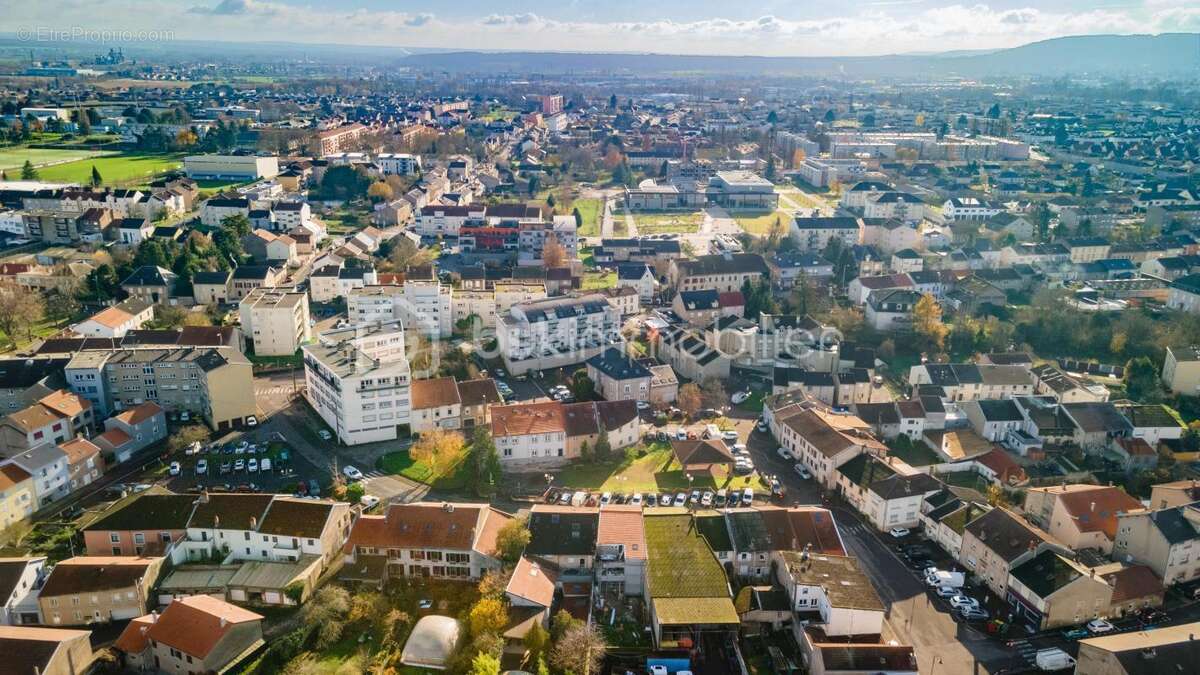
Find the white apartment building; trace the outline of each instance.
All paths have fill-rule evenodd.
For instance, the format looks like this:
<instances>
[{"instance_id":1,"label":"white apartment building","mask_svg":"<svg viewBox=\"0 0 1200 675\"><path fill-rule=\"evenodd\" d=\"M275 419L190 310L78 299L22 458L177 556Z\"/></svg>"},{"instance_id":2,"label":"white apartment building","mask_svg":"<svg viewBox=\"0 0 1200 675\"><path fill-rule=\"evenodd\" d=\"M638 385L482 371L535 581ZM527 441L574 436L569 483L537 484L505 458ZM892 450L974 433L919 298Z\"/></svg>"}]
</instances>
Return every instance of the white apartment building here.
<instances>
[{"instance_id":1,"label":"white apartment building","mask_svg":"<svg viewBox=\"0 0 1200 675\"><path fill-rule=\"evenodd\" d=\"M308 294L290 289L259 288L250 292L239 304L239 313L243 333L251 339L255 354L261 356L286 356L295 354L301 345L311 339Z\"/></svg>"},{"instance_id":2,"label":"white apartment building","mask_svg":"<svg viewBox=\"0 0 1200 675\"><path fill-rule=\"evenodd\" d=\"M449 336L453 329L454 316L452 287L435 281L406 280L402 285L373 285L351 290L347 295L347 310L349 318L355 322L385 322L401 320L409 331L416 331L434 341Z\"/></svg>"},{"instance_id":3,"label":"white apartment building","mask_svg":"<svg viewBox=\"0 0 1200 675\"><path fill-rule=\"evenodd\" d=\"M557 297L514 305L506 313L497 317L497 338L506 367L514 374L581 363L598 354L608 347L622 345L620 311L599 294L590 294L579 297Z\"/></svg>"},{"instance_id":4,"label":"white apartment building","mask_svg":"<svg viewBox=\"0 0 1200 675\"><path fill-rule=\"evenodd\" d=\"M413 229L418 235L431 237L444 236L457 237L463 224L469 220L483 220L486 206L480 205L456 206L428 205L421 208L415 220Z\"/></svg>"},{"instance_id":5,"label":"white apartment building","mask_svg":"<svg viewBox=\"0 0 1200 675\"><path fill-rule=\"evenodd\" d=\"M303 346L308 402L329 426L339 441L349 445L396 439L399 435L398 426L409 424L411 408L410 385L411 372L406 350L404 329L400 321L361 324L320 334L316 343Z\"/></svg>"},{"instance_id":6,"label":"white apartment building","mask_svg":"<svg viewBox=\"0 0 1200 675\"><path fill-rule=\"evenodd\" d=\"M384 175L400 175L404 176L415 175L421 172L422 164L419 156L405 153L383 153L376 155L374 162Z\"/></svg>"},{"instance_id":7,"label":"white apartment building","mask_svg":"<svg viewBox=\"0 0 1200 675\"><path fill-rule=\"evenodd\" d=\"M943 206L943 216L948 221L971 220L985 220L1005 211L1003 204L989 202L971 197L956 198L947 199Z\"/></svg>"}]
</instances>

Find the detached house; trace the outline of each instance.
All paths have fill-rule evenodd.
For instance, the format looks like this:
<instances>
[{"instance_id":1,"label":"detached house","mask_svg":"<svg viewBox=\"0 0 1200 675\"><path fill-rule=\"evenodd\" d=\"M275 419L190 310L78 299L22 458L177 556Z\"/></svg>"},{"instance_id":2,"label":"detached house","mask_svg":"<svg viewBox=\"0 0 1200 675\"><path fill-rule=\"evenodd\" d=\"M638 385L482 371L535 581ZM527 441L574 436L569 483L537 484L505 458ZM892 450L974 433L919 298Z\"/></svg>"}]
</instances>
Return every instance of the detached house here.
<instances>
[{"instance_id":1,"label":"detached house","mask_svg":"<svg viewBox=\"0 0 1200 675\"><path fill-rule=\"evenodd\" d=\"M262 629L263 616L207 595L196 595L173 600L160 614L156 612L133 619L125 628L114 645L123 657L125 666L131 670L154 670L160 672L213 673L222 671L244 659L264 644Z\"/></svg>"},{"instance_id":2,"label":"detached house","mask_svg":"<svg viewBox=\"0 0 1200 675\"><path fill-rule=\"evenodd\" d=\"M78 626L130 619L145 614L156 602L152 592L161 574L165 558L131 557L80 556L61 561L55 565L41 590L39 602L44 623L53 626Z\"/></svg>"}]
</instances>

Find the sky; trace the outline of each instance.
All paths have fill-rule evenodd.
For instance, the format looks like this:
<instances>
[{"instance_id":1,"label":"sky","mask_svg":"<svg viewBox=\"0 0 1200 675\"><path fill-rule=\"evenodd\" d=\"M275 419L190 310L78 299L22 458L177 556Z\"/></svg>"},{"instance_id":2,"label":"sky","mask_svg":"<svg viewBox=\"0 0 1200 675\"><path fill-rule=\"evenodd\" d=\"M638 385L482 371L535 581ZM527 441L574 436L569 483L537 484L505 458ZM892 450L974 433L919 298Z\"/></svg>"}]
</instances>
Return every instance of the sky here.
<instances>
[{"instance_id":1,"label":"sky","mask_svg":"<svg viewBox=\"0 0 1200 675\"><path fill-rule=\"evenodd\" d=\"M0 31L28 35L83 29L165 31L168 38L245 42L266 41L471 49L506 49L552 51L600 51L787 56L845 56L1003 48L1068 34L1200 32L1200 3L1195 0L993 0L974 2L927 0L751 0L743 3L720 0L462 0L451 3L405 0L127 0L44 0L27 3L10 2L0 17Z\"/></svg>"}]
</instances>

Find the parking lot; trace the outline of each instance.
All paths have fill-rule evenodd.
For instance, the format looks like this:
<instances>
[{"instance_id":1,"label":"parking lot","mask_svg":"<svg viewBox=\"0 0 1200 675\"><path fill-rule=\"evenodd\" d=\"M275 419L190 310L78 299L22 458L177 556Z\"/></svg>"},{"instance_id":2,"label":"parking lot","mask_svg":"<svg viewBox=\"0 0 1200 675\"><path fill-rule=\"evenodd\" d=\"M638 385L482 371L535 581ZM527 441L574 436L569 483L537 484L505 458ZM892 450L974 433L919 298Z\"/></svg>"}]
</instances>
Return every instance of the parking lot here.
<instances>
[{"instance_id":1,"label":"parking lot","mask_svg":"<svg viewBox=\"0 0 1200 675\"><path fill-rule=\"evenodd\" d=\"M168 474L168 486L175 492L194 491L205 488L216 491L231 490L294 493L298 491L300 482L304 483L303 494L311 494L311 483L315 480L322 490L326 490L331 482L329 469L316 467L291 448L282 435L275 432L251 432L202 446L195 455L186 450L171 458L172 468ZM177 463L178 474L174 469Z\"/></svg>"}]
</instances>

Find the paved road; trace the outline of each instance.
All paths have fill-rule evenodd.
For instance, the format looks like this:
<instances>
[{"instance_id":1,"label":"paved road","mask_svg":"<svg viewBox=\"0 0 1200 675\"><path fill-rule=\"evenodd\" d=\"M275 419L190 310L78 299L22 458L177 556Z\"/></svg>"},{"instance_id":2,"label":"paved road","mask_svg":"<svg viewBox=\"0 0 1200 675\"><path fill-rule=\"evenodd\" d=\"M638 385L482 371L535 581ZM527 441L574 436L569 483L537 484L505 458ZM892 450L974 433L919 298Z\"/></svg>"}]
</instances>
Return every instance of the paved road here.
<instances>
[{"instance_id":1,"label":"paved road","mask_svg":"<svg viewBox=\"0 0 1200 675\"><path fill-rule=\"evenodd\" d=\"M1018 652L1007 649L1003 643L983 635L972 628L953 621L945 605L931 598L921 581L884 544L869 524L864 522L855 511L838 500L825 501L819 487L811 480L800 479L794 472L792 462L781 459L775 452L778 444L767 434L752 432L748 444L758 471L777 474L787 489L786 504L821 504L833 510L848 554L856 557L878 591L888 611L884 638L913 645L921 672L960 673L995 673L1025 667L1025 662Z\"/></svg>"},{"instance_id":2,"label":"paved road","mask_svg":"<svg viewBox=\"0 0 1200 675\"><path fill-rule=\"evenodd\" d=\"M613 238L613 223L612 200L606 197L602 197L603 201L603 205L601 219L601 238Z\"/></svg>"}]
</instances>

